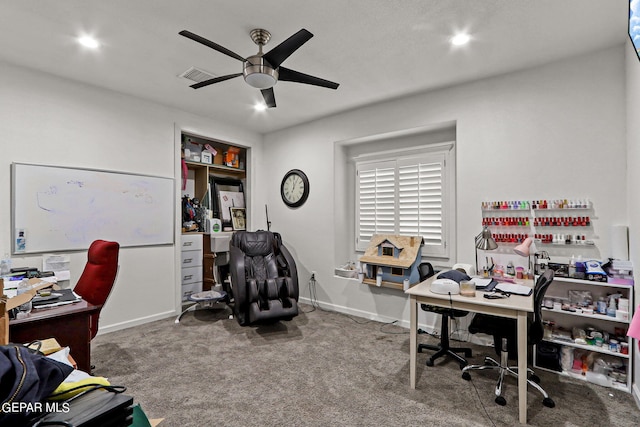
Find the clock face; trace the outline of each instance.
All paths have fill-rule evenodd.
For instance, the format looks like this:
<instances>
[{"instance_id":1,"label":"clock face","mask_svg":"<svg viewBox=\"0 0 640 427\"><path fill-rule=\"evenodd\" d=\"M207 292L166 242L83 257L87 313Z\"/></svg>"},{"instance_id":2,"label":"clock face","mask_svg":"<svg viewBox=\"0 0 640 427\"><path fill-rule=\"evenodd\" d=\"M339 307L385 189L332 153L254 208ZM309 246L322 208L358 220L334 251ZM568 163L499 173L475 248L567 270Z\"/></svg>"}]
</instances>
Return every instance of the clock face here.
<instances>
[{"instance_id":1,"label":"clock face","mask_svg":"<svg viewBox=\"0 0 640 427\"><path fill-rule=\"evenodd\" d=\"M307 177L301 170L293 169L286 174L283 179L281 185L281 196L285 204L291 207L300 207L306 200L309 193L309 182Z\"/></svg>"}]
</instances>

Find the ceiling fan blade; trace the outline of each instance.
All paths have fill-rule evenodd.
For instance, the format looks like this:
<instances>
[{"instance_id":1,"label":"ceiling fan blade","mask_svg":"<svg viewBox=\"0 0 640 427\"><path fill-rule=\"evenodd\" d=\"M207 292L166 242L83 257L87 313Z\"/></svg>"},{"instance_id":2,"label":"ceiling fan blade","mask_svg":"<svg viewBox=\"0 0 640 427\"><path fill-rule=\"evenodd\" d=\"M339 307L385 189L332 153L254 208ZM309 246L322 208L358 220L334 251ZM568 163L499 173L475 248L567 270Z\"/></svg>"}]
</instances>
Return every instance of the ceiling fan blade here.
<instances>
[{"instance_id":1,"label":"ceiling fan blade","mask_svg":"<svg viewBox=\"0 0 640 427\"><path fill-rule=\"evenodd\" d=\"M276 107L275 97L273 88L270 88L266 89L262 89L261 92L265 101L266 105L270 108L272 108Z\"/></svg>"},{"instance_id":2,"label":"ceiling fan blade","mask_svg":"<svg viewBox=\"0 0 640 427\"><path fill-rule=\"evenodd\" d=\"M246 59L232 51L221 46L209 40L202 37L191 32L186 30L181 30L179 34L190 39L200 43L215 50L219 52L227 55L242 62L246 61Z\"/></svg>"},{"instance_id":3,"label":"ceiling fan blade","mask_svg":"<svg viewBox=\"0 0 640 427\"><path fill-rule=\"evenodd\" d=\"M289 69L283 67L279 67L279 81L288 81L319 86L328 88L333 89L337 89L340 84L323 79Z\"/></svg>"},{"instance_id":4,"label":"ceiling fan blade","mask_svg":"<svg viewBox=\"0 0 640 427\"><path fill-rule=\"evenodd\" d=\"M233 74L222 76L217 77L210 79L194 84L190 86L191 88L196 89L216 83L231 79L242 75L242 73L235 73L237 74Z\"/></svg>"},{"instance_id":5,"label":"ceiling fan blade","mask_svg":"<svg viewBox=\"0 0 640 427\"><path fill-rule=\"evenodd\" d=\"M264 59L275 68L277 67L294 52L311 38L314 35L305 29L302 29L294 34L262 56Z\"/></svg>"}]
</instances>

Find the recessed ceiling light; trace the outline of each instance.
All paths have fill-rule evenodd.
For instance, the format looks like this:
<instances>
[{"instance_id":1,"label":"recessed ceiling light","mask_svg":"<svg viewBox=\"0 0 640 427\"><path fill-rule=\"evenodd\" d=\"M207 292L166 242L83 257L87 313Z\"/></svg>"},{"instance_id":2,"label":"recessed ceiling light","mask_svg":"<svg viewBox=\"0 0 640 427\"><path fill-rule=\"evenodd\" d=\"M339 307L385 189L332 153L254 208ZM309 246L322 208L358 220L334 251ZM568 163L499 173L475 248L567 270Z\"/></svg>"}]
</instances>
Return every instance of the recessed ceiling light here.
<instances>
[{"instance_id":1,"label":"recessed ceiling light","mask_svg":"<svg viewBox=\"0 0 640 427\"><path fill-rule=\"evenodd\" d=\"M259 102L254 105L254 109L257 111L265 111L267 109L267 105Z\"/></svg>"},{"instance_id":2,"label":"recessed ceiling light","mask_svg":"<svg viewBox=\"0 0 640 427\"><path fill-rule=\"evenodd\" d=\"M454 45L458 46L466 44L470 41L471 37L467 34L465 33L461 33L451 38L451 43Z\"/></svg>"},{"instance_id":3,"label":"recessed ceiling light","mask_svg":"<svg viewBox=\"0 0 640 427\"><path fill-rule=\"evenodd\" d=\"M84 46L92 49L96 49L100 47L100 43L94 38L90 36L82 36L77 39L80 44Z\"/></svg>"}]
</instances>

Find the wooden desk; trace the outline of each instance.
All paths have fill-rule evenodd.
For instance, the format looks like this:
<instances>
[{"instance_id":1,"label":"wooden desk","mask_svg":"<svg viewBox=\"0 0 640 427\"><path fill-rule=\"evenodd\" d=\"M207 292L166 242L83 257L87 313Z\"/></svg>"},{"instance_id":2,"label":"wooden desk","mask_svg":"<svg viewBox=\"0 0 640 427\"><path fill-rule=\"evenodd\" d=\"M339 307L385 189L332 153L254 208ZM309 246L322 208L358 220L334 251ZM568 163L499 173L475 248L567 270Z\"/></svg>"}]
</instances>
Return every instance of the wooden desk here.
<instances>
[{"instance_id":1,"label":"wooden desk","mask_svg":"<svg viewBox=\"0 0 640 427\"><path fill-rule=\"evenodd\" d=\"M26 343L34 340L55 337L62 347L70 346L70 353L77 363L78 369L90 373L91 369L91 347L90 316L102 307L82 300L76 303L50 308L33 309L29 316L21 319L14 319L9 321L9 333L10 341L16 343Z\"/></svg>"},{"instance_id":2,"label":"wooden desk","mask_svg":"<svg viewBox=\"0 0 640 427\"><path fill-rule=\"evenodd\" d=\"M458 309L508 318L517 319L517 328L518 338L517 342L518 358L518 371L525 373L527 368L527 314L533 311L533 296L528 297L512 295L508 298L491 300L484 298L482 292L476 292L476 297L466 297L458 295L451 295L435 294L430 291L430 283L437 278L434 276L404 291L410 296L410 385L412 389L416 388L417 339L418 309L418 304L427 304L441 307ZM527 386L526 375L518 375L519 422L526 425L527 419ZM532 287L533 283L529 281L528 285Z\"/></svg>"}]
</instances>

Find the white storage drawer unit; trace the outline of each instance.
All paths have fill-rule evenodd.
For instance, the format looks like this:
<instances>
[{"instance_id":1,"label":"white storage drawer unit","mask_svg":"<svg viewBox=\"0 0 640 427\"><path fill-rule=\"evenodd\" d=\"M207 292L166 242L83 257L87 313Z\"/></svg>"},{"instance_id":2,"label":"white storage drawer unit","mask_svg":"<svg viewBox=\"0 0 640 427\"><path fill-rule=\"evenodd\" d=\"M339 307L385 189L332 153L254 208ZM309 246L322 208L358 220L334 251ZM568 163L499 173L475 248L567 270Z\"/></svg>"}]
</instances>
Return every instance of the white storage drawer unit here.
<instances>
[{"instance_id":1,"label":"white storage drawer unit","mask_svg":"<svg viewBox=\"0 0 640 427\"><path fill-rule=\"evenodd\" d=\"M187 301L189 296L193 293L202 292L202 285L203 245L203 234L183 234L181 237L181 289L182 301Z\"/></svg>"}]
</instances>

